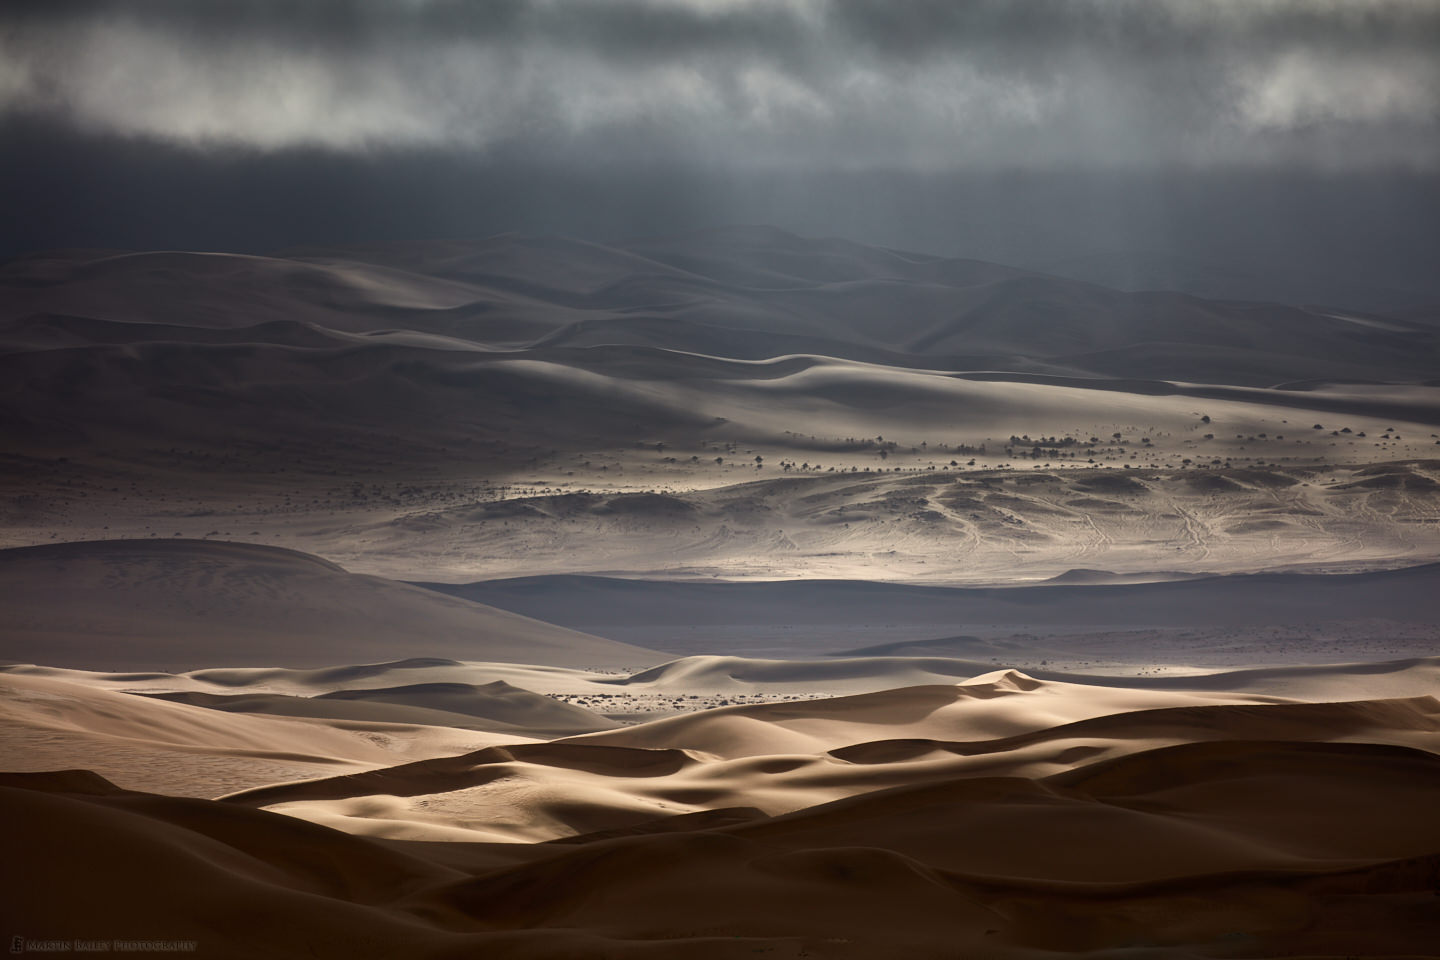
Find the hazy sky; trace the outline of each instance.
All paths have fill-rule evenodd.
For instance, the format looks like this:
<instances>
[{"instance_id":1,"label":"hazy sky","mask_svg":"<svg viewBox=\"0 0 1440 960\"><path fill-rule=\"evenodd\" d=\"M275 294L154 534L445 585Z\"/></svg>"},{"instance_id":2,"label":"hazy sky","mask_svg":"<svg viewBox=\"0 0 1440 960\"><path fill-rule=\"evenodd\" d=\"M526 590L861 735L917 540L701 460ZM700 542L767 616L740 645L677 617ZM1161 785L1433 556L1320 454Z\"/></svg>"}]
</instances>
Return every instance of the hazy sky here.
<instances>
[{"instance_id":1,"label":"hazy sky","mask_svg":"<svg viewBox=\"0 0 1440 960\"><path fill-rule=\"evenodd\" d=\"M1348 184L1391 183L1381 202L1403 210L1431 202L1440 168L1440 3L1433 0L122 0L12 0L0 6L0 131L5 195L27 215L5 248L124 237L204 241L206 224L219 244L455 231L530 228L622 233L764 215L848 231L861 240L947 242L946 226L922 198L937 189L985 221L1004 217L1005 204L1037 205L1014 191L1033 187L1067 213L1119 204L1111 225L1164 217L1177 184L1197 210L1196 185L1215 184L1217 204L1241 203L1275 183L1307 183L1345 208ZM252 221L289 209L294 227Z\"/></svg>"}]
</instances>

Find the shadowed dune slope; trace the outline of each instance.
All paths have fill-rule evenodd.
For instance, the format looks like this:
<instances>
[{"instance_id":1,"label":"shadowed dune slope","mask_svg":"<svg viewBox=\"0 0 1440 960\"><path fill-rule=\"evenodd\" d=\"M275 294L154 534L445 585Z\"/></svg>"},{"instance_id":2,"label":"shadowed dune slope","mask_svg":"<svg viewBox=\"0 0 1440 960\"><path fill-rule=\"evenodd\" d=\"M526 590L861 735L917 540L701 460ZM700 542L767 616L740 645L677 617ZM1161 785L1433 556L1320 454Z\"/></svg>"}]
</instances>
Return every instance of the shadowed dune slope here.
<instances>
[{"instance_id":1,"label":"shadowed dune slope","mask_svg":"<svg viewBox=\"0 0 1440 960\"><path fill-rule=\"evenodd\" d=\"M1440 564L1425 564L1395 570L1347 574L1245 574L1142 583L1057 583L996 587L951 587L863 581L799 580L742 583L662 581L562 575L481 581L469 584L423 584L428 588L532 616L544 613L551 622L569 625L611 626L892 623L1126 625L1265 624L1311 620L1377 617L1427 619L1433 612L1433 598L1440 581ZM1139 484L1127 477L1087 478L1088 483ZM879 645L837 655L873 655L889 652Z\"/></svg>"},{"instance_id":2,"label":"shadowed dune slope","mask_svg":"<svg viewBox=\"0 0 1440 960\"><path fill-rule=\"evenodd\" d=\"M0 675L0 770L36 771L82 764L124 785L146 790L192 796L211 796L273 782L388 766L409 759L450 755L502 740L502 735L374 716L333 719L234 714L104 689L93 684L40 675L7 672ZM508 730L502 741L529 740L524 734Z\"/></svg>"},{"instance_id":3,"label":"shadowed dune slope","mask_svg":"<svg viewBox=\"0 0 1440 960\"><path fill-rule=\"evenodd\" d=\"M291 550L227 542L122 540L0 550L0 593L7 597L6 628L0 638L0 658L54 665L169 670L257 663L304 666L416 656L433 656L543 664L638 666L664 659L662 654L576 632L489 607L380 578L350 574L335 564Z\"/></svg>"},{"instance_id":4,"label":"shadowed dune slope","mask_svg":"<svg viewBox=\"0 0 1440 960\"><path fill-rule=\"evenodd\" d=\"M378 689L345 689L308 697L269 693L216 694L199 691L182 691L147 694L156 698L231 712L422 724L511 733L524 737L562 736L612 728L617 724L592 711L498 681L482 685L437 682Z\"/></svg>"},{"instance_id":5,"label":"shadowed dune slope","mask_svg":"<svg viewBox=\"0 0 1440 960\"><path fill-rule=\"evenodd\" d=\"M96 776L0 774L0 799L6 818L26 825L10 854L27 879L7 896L5 926L33 939L94 940L195 940L202 956L352 956L400 949L427 931L414 920L379 907L418 885L451 879L448 871L338 833L288 818L206 801L171 798L122 791Z\"/></svg>"}]
</instances>

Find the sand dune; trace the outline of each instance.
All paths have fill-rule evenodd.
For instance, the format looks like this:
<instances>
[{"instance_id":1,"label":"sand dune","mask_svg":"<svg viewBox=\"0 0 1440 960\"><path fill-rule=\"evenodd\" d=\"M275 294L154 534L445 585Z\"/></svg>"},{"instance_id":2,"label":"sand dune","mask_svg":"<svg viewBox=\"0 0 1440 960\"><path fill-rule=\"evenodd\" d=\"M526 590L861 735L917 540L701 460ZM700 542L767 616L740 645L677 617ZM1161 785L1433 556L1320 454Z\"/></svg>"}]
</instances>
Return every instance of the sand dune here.
<instances>
[{"instance_id":1,"label":"sand dune","mask_svg":"<svg viewBox=\"0 0 1440 960\"><path fill-rule=\"evenodd\" d=\"M1113 289L1057 276L747 227L604 245L530 236L256 255L72 250L0 264L0 563L0 806L15 883L0 913L17 952L128 952L127 938L192 941L203 956L469 958L985 957L993 960L1433 956L1440 941L1440 667L1432 616L1440 547L1440 329L1426 318ZM1071 272L1112 274L1103 257Z\"/></svg>"},{"instance_id":2,"label":"sand dune","mask_svg":"<svg viewBox=\"0 0 1440 960\"><path fill-rule=\"evenodd\" d=\"M1338 316L1272 304L1223 302L1167 293L1131 293L974 261L952 260L772 233L739 231L644 242L616 248L558 239L504 236L474 243L387 250L299 251L277 258L163 251L101 256L88 260L24 259L10 263L0 278L7 293L4 319L53 314L219 328L283 318L349 331L404 329L462 335L476 343L511 343L527 321L533 331L608 330L597 342L642 344L700 353L683 332L710 329L743 352L767 333L809 340L805 349L775 350L865 359L859 347L928 360L965 356L1032 357L1048 361L1054 373L1079 367L1076 359L1140 343L1161 345L1144 369L1149 377L1229 383L1252 382L1258 372L1260 386L1300 378L1376 379L1415 369L1418 352L1434 348L1434 330L1422 324L1392 319L1385 337ZM655 337L627 337L625 325L638 312L686 321ZM1197 376L1202 346L1229 378ZM1134 366L1090 371L1133 376Z\"/></svg>"},{"instance_id":3,"label":"sand dune","mask_svg":"<svg viewBox=\"0 0 1440 960\"><path fill-rule=\"evenodd\" d=\"M744 228L612 246L521 236L370 250L305 250L269 257L166 252L68 254L17 259L0 271L0 417L10 458L0 533L10 545L118 537L226 537L317 552L358 572L461 580L562 572L774 578L857 578L883 560L887 578L925 581L1044 579L1078 567L1123 573L1253 571L1307 562L1394 566L1440 558L1435 455L1435 326L1408 319L1150 292L1130 293L999 266ZM1141 491L1087 490L1066 476L1025 487L1032 477L1130 466ZM949 472L1004 486L917 489ZM636 497L672 495L671 509L652 512ZM1174 541L1174 556L1153 556L1160 541Z\"/></svg>"},{"instance_id":4,"label":"sand dune","mask_svg":"<svg viewBox=\"0 0 1440 960\"><path fill-rule=\"evenodd\" d=\"M238 957L259 952L282 956L339 956L381 948L398 949L420 933L419 923L373 906L400 898L417 884L454 881L452 872L301 821L199 800L182 800L121 791L93 774L0 774L0 791L7 819L27 825L13 852L29 881L11 892L12 919L24 921L24 936L38 940L196 940L205 955ZM52 893L63 886L87 907L82 911Z\"/></svg>"},{"instance_id":5,"label":"sand dune","mask_svg":"<svg viewBox=\"0 0 1440 960\"><path fill-rule=\"evenodd\" d=\"M1433 697L1341 703L1227 702L1219 695L1146 694L1046 683L1011 671L957 686L895 690L859 698L717 711L564 741L517 744L238 793L221 802L131 794L82 772L4 776L0 802L29 825L15 862L104 905L78 922L27 886L20 903L36 936L169 936L199 939L218 955L343 956L379 945L396 956L446 956L481 950L500 956L777 956L952 956L957 948L1018 960L1058 951L1096 956L1428 955L1440 930L1429 907L1440 845L1433 809L1440 792L1440 704ZM764 750L725 759L706 750L718 737ZM140 861L163 876L163 888L138 888L130 879ZM268 922L234 925L240 904ZM743 737L723 732L743 719Z\"/></svg>"},{"instance_id":6,"label":"sand dune","mask_svg":"<svg viewBox=\"0 0 1440 960\"><path fill-rule=\"evenodd\" d=\"M1085 764L1173 744L1223 741L1368 742L1434 750L1440 747L1440 706L1430 697L1354 703L1294 703L1257 695L1142 691L1040 681L1009 670L959 684L903 688L850 697L712 709L617 730L551 742L483 749L467 755L428 760L371 772L246 790L227 800L261 806L361 834L412 839L546 840L631 826L659 817L747 807L778 815L846 796L954 776L1044 777Z\"/></svg>"},{"instance_id":7,"label":"sand dune","mask_svg":"<svg viewBox=\"0 0 1440 960\"><path fill-rule=\"evenodd\" d=\"M880 691L901 682L949 684L993 670L993 665L977 661L916 657L863 657L816 660L769 660L715 656L695 656L674 660L632 676L599 681L604 687L678 692L712 690L732 693L757 692L772 696L822 689L830 691ZM1095 674L1037 669L1028 672L1038 680L1135 691L1227 692L1320 701L1370 696L1399 697L1426 695L1440 686L1440 657L1434 656L1393 661L1299 665L1218 671L1193 670L1161 676L1120 673Z\"/></svg>"},{"instance_id":8,"label":"sand dune","mask_svg":"<svg viewBox=\"0 0 1440 960\"><path fill-rule=\"evenodd\" d=\"M989 663L948 658L891 656L782 660L692 655L633 673L502 663L416 660L311 669L270 667L210 669L180 673L110 673L20 664L0 666L0 676L57 680L117 692L165 696L196 703L234 696L232 703L308 700L319 710L346 710L378 682L398 687L444 685L486 688L499 682L526 692L519 700L538 713L542 729L562 717L596 723L595 714L625 713L625 703L648 698L662 707L665 714L692 712L728 699L731 705L745 708L777 701L776 709L790 709L792 700L883 692L899 686L968 686L978 677L1004 674ZM1159 675L1133 671L1100 673L1039 669L1024 671L1035 680L1094 691L1127 691L1139 696L1173 693L1322 701L1423 696L1440 687L1440 656L1391 661L1293 665L1233 670L1190 670ZM580 716L564 710L562 704L540 704L536 692L587 708Z\"/></svg>"},{"instance_id":9,"label":"sand dune","mask_svg":"<svg viewBox=\"0 0 1440 960\"><path fill-rule=\"evenodd\" d=\"M393 703L401 705L431 707L506 723L521 729L560 729L568 724L574 728L611 726L591 712L568 705L497 680L481 686L461 683L430 683L378 689L348 689L321 695L320 699Z\"/></svg>"},{"instance_id":10,"label":"sand dune","mask_svg":"<svg viewBox=\"0 0 1440 960\"><path fill-rule=\"evenodd\" d=\"M535 737L563 736L612 728L615 724L592 711L518 688L499 680L483 685L437 682L379 689L342 689L307 697L268 693L217 694L194 691L165 692L148 694L159 699L232 712L434 725Z\"/></svg>"},{"instance_id":11,"label":"sand dune","mask_svg":"<svg viewBox=\"0 0 1440 960\"><path fill-rule=\"evenodd\" d=\"M0 740L0 770L35 771L82 766L135 789L191 796L214 796L253 785L387 766L402 758L440 756L498 741L502 736L442 726L424 726L375 718L323 720L240 715L179 703L164 702L52 677L9 672L0 675L0 718L5 728ZM503 740L530 739L519 732L508 732Z\"/></svg>"},{"instance_id":12,"label":"sand dune","mask_svg":"<svg viewBox=\"0 0 1440 960\"><path fill-rule=\"evenodd\" d=\"M338 701L316 697L303 697L280 694L220 694L187 691L140 694L156 699L234 713L330 719L361 720L445 726L466 729L521 733L522 729L499 721L489 720L443 710L368 701Z\"/></svg>"},{"instance_id":13,"label":"sand dune","mask_svg":"<svg viewBox=\"0 0 1440 960\"><path fill-rule=\"evenodd\" d=\"M264 662L291 665L322 664L366 656L463 656L474 659L607 665L653 663L661 655L402 584L350 574L333 563L292 551L235 543L111 541L0 550L0 586L7 598L7 627L0 641L0 657L48 664L177 670L191 667Z\"/></svg>"},{"instance_id":14,"label":"sand dune","mask_svg":"<svg viewBox=\"0 0 1440 960\"><path fill-rule=\"evenodd\" d=\"M770 747L773 738L786 734L812 752L828 751L859 742L881 730L893 738L999 737L1096 716L1158 707L1222 702L1265 702L1267 698L1248 695L1164 693L1038 680L1013 670L984 674L958 684L915 686L829 699L730 707L656 721L638 727L587 736L583 742L693 748L729 758L757 755Z\"/></svg>"}]
</instances>

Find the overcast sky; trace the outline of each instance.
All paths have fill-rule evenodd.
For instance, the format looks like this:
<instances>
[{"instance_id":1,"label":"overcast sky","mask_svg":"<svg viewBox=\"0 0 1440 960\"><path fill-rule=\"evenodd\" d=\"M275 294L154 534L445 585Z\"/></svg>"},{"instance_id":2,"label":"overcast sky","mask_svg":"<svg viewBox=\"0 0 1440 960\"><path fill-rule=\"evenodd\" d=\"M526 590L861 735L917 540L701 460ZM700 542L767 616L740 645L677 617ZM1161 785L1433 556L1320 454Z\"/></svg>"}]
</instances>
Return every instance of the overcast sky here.
<instances>
[{"instance_id":1,"label":"overcast sky","mask_svg":"<svg viewBox=\"0 0 1440 960\"><path fill-rule=\"evenodd\" d=\"M242 146L268 151L310 145L349 151L391 146L452 147L482 151L500 145L595 149L620 160L659 150L714 164L917 168L1302 164L1334 169L1437 166L1440 152L1440 4L1430 0L434 0L166 0L117 2L46 0L7 12L0 40L0 101L8 111L49 114L83 129L136 135L201 147Z\"/></svg>"},{"instance_id":2,"label":"overcast sky","mask_svg":"<svg viewBox=\"0 0 1440 960\"><path fill-rule=\"evenodd\" d=\"M678 226L764 209L783 184L792 221L820 213L839 198L803 188L813 211L792 197L795 183L880 183L901 199L938 181L992 184L1023 173L1052 185L1135 176L1148 184L1391 177L1429 191L1440 172L1440 3L1435 0L9 0L0 6L0 152L12 200L25 177L51 204L47 222L23 224L9 247L117 232L135 193L162 189L157 173L203 194L217 184L294 191L300 234L338 233L359 225L335 219L338 180L409 196L414 222L393 209L381 219L403 232L454 231L437 190L488 226ZM559 196L564 215L512 205L504 216L474 198L512 196L520 180L537 196ZM895 233L894 213L873 202L839 225L863 234ZM637 181L676 191L642 210L625 209ZM239 230L246 206L197 201ZM303 196L306 182L330 195L330 215ZM154 210L134 214L156 229L165 219ZM33 217L47 218L38 200L21 197Z\"/></svg>"}]
</instances>

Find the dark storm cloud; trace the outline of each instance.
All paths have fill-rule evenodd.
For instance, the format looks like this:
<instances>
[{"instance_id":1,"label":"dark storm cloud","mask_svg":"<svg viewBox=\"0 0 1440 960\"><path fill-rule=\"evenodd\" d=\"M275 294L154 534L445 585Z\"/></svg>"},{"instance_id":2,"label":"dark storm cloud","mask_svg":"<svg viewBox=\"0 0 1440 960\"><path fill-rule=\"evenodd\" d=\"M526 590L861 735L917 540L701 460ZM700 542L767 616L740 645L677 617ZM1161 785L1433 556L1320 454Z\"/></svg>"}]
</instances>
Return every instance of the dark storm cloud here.
<instances>
[{"instance_id":1,"label":"dark storm cloud","mask_svg":"<svg viewBox=\"0 0 1440 960\"><path fill-rule=\"evenodd\" d=\"M660 155L710 167L748 169L835 167L928 170L1004 168L1295 166L1342 170L1440 166L1440 5L1429 0L501 0L234 0L230 2L55 0L8 6L0 16L0 106L11 114L57 118L82 130L144 137L186 145L355 150L382 148L571 151L622 164Z\"/></svg>"}]
</instances>

